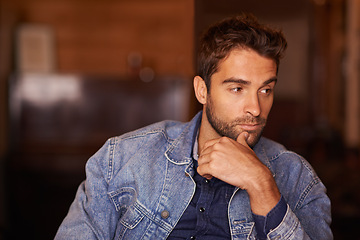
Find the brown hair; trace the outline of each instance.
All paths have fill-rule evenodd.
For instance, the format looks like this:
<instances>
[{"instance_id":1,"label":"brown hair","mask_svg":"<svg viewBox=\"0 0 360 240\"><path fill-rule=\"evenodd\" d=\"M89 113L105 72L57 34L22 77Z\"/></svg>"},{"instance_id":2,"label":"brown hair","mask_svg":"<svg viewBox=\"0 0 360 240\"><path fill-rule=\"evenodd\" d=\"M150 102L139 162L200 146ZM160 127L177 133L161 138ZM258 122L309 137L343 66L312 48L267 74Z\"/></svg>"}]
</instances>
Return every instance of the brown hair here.
<instances>
[{"instance_id":1,"label":"brown hair","mask_svg":"<svg viewBox=\"0 0 360 240\"><path fill-rule=\"evenodd\" d=\"M262 56L272 59L276 62L277 68L279 67L279 63L287 46L287 42L283 34L280 30L275 30L260 24L254 16L249 14L242 14L242 15L230 18L228 18L213 25L205 32L200 41L198 60L197 75L203 78L206 84L208 91L210 90L210 81L211 77L217 70L219 62L226 57L227 57L231 50L239 47L252 49Z\"/></svg>"}]
</instances>

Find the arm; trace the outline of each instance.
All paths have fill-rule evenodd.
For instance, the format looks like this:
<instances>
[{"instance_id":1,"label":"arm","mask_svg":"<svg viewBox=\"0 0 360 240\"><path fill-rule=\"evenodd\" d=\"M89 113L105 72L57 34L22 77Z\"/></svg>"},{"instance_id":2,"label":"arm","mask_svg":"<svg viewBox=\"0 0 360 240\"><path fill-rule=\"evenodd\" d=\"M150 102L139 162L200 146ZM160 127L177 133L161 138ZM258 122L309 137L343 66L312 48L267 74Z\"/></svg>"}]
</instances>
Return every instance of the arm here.
<instances>
[{"instance_id":1,"label":"arm","mask_svg":"<svg viewBox=\"0 0 360 240\"><path fill-rule=\"evenodd\" d=\"M55 237L56 240L67 239L81 240L98 239L113 239L114 233L118 217L116 212L113 207L107 194L108 184L106 177L109 164L108 164L112 154L113 142L109 140L94 156L90 158L86 165L86 172L87 178L79 187L74 200L66 217L62 223Z\"/></svg>"},{"instance_id":2,"label":"arm","mask_svg":"<svg viewBox=\"0 0 360 240\"><path fill-rule=\"evenodd\" d=\"M299 187L301 190L300 195L294 192L287 196L287 211L283 220L279 225L279 226L269 232L268 237L271 239L277 239L280 235L280 239L318 239L329 240L334 239L330 228L331 218L331 207L330 200L326 194L326 189L325 187L317 176L311 176L306 169L302 174L296 176L307 182L303 189Z\"/></svg>"},{"instance_id":3,"label":"arm","mask_svg":"<svg viewBox=\"0 0 360 240\"><path fill-rule=\"evenodd\" d=\"M280 182L276 183L269 170L265 165L263 165L250 148L246 145L246 141L241 141L240 135L237 142L230 139L224 138L213 140L206 143L204 148L200 155L198 172L207 178L216 177L235 186L247 190L250 198L251 209L254 214L262 216L266 216L274 207L279 201L280 197L278 185L279 183L280 189L284 189L282 184L294 184ZM330 215L330 202L325 192L325 188L317 177L310 176L308 169L296 176L300 179L306 177L307 186L292 186L287 189L298 189L296 193L291 192L286 195L285 200L287 203L286 213L281 222L277 227L269 231L268 236L271 239L281 236L281 239L332 239L332 235L329 226L331 218ZM291 170L291 175L293 174L293 170Z\"/></svg>"},{"instance_id":4,"label":"arm","mask_svg":"<svg viewBox=\"0 0 360 240\"><path fill-rule=\"evenodd\" d=\"M254 220L255 222L255 226L257 233L257 237L261 240L267 239L267 236L269 232L277 227L282 222L287 211L287 204L282 196L280 200L277 204L266 216L262 216L254 214L253 215Z\"/></svg>"}]
</instances>

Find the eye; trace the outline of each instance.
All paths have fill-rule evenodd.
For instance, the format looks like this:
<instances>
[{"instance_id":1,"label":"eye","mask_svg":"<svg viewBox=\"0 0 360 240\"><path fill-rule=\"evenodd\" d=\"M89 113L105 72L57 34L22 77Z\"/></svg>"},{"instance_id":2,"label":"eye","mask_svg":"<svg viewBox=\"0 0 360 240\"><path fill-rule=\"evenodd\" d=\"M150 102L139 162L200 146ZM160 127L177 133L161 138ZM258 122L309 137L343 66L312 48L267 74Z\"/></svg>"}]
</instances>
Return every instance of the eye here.
<instances>
[{"instance_id":1,"label":"eye","mask_svg":"<svg viewBox=\"0 0 360 240\"><path fill-rule=\"evenodd\" d=\"M270 95L272 93L273 89L271 88L263 88L265 89L261 89L260 92L261 93L266 95Z\"/></svg>"},{"instance_id":2,"label":"eye","mask_svg":"<svg viewBox=\"0 0 360 240\"><path fill-rule=\"evenodd\" d=\"M240 87L234 87L236 88L231 88L230 91L235 92L239 92L243 89Z\"/></svg>"}]
</instances>

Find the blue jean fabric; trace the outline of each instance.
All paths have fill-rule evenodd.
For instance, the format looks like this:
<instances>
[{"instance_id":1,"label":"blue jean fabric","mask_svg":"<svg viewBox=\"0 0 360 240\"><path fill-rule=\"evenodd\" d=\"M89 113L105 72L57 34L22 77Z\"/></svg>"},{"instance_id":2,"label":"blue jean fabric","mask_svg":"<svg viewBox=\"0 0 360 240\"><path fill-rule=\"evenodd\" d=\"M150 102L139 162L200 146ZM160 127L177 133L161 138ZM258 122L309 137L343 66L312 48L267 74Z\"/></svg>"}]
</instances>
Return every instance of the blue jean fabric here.
<instances>
[{"instance_id":1,"label":"blue jean fabric","mask_svg":"<svg viewBox=\"0 0 360 240\"><path fill-rule=\"evenodd\" d=\"M194 172L191 153L201 117L201 111L189 123L182 123L171 121L163 121L123 135L109 139L101 149L89 159L86 165L86 179L79 187L75 198L65 219L59 228L55 239L75 239L79 240L100 239L166 239L178 221L189 204L195 191ZM330 201L326 194L326 189L308 162L300 156L286 149L281 145L270 140L262 137L254 149L258 157L272 172L279 189L287 204L287 211L285 217L278 227L269 232L268 239L332 239L332 233L329 226L331 221ZM247 191L236 188L230 200L228 207L229 226L232 239L256 239L256 230Z\"/></svg>"}]
</instances>

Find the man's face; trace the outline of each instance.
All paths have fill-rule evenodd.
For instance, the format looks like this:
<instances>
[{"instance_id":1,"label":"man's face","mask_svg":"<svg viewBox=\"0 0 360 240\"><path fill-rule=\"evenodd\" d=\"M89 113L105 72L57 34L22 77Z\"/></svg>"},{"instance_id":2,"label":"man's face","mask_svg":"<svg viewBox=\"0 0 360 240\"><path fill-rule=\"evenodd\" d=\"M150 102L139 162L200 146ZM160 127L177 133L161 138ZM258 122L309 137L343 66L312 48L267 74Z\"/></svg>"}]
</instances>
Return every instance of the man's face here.
<instances>
[{"instance_id":1,"label":"man's face","mask_svg":"<svg viewBox=\"0 0 360 240\"><path fill-rule=\"evenodd\" d=\"M248 132L249 136L247 142L250 146L254 146L258 141L266 124L267 118L273 103L273 94L276 81L276 63L272 60L261 56L254 51L249 49L235 49L230 52L229 56L220 62L218 67L218 71L211 76L211 86L206 98L206 104L204 104L205 114L209 124L208 125L213 134L220 136L226 136L236 140L240 133L244 131Z\"/></svg>"}]
</instances>

